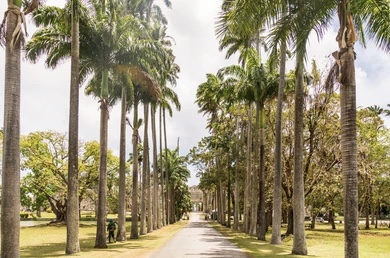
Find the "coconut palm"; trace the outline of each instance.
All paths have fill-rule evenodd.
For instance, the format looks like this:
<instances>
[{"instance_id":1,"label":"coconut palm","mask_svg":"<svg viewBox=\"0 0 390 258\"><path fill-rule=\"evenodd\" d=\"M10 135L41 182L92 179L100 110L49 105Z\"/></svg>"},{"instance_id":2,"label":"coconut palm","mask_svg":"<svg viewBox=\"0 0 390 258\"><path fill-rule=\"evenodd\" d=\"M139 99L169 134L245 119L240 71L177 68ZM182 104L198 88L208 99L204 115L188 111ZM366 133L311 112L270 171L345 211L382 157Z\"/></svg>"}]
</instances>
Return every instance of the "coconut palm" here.
<instances>
[{"instance_id":1,"label":"coconut palm","mask_svg":"<svg viewBox=\"0 0 390 258\"><path fill-rule=\"evenodd\" d=\"M19 239L20 183L20 100L20 68L21 46L24 38L22 29L26 22L24 16L33 11L38 7L39 0L26 1L25 12L21 11L22 5L22 0L8 0L8 7L3 22L0 27L0 44L6 48L4 99L4 122L2 172L2 195L1 208L2 212L1 223L1 257L19 257ZM4 227L11 223L12 227Z\"/></svg>"}]
</instances>

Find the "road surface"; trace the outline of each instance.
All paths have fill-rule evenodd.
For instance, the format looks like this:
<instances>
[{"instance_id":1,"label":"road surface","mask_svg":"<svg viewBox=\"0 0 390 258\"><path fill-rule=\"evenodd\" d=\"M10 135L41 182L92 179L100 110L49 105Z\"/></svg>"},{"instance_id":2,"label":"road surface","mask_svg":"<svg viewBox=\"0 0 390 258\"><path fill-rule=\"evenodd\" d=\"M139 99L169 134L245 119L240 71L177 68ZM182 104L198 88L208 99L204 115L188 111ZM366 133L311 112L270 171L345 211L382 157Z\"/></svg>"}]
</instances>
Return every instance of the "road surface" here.
<instances>
[{"instance_id":1,"label":"road surface","mask_svg":"<svg viewBox=\"0 0 390 258\"><path fill-rule=\"evenodd\" d=\"M200 218L201 213L191 213L190 220L187 226L180 231L160 249L150 256L150 258L189 258L187 257L196 258L250 258L245 253L229 241L217 231L209 226L208 223Z\"/></svg>"}]
</instances>

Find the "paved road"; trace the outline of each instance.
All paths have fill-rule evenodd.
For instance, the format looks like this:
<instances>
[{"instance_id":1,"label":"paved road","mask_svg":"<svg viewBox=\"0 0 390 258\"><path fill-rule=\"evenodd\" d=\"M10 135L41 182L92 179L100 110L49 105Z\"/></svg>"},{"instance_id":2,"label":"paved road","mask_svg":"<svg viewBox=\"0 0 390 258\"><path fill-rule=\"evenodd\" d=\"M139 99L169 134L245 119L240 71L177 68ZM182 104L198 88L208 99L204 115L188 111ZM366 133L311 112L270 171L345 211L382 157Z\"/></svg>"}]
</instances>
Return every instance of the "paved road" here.
<instances>
[{"instance_id":1,"label":"paved road","mask_svg":"<svg viewBox=\"0 0 390 258\"><path fill-rule=\"evenodd\" d=\"M210 227L206 221L200 219L200 213L191 213L190 220L187 226L176 234L173 238L168 241L166 245L156 252L149 258L186 258L188 257L195 258L248 258L248 256L214 229Z\"/></svg>"}]
</instances>

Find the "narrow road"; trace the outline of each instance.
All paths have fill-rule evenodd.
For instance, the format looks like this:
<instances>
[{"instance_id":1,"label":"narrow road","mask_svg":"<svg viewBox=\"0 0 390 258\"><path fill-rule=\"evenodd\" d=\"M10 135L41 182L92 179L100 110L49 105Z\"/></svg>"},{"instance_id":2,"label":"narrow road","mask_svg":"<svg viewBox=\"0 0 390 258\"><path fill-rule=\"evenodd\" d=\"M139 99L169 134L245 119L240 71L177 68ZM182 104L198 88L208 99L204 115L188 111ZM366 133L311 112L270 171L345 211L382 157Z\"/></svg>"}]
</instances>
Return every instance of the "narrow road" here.
<instances>
[{"instance_id":1,"label":"narrow road","mask_svg":"<svg viewBox=\"0 0 390 258\"><path fill-rule=\"evenodd\" d=\"M149 258L182 258L187 257L198 258L250 258L245 253L229 241L217 231L209 226L207 222L200 219L201 213L194 213L196 212L190 214L190 220L187 226L177 233L173 238L168 241L166 245L156 252Z\"/></svg>"}]
</instances>

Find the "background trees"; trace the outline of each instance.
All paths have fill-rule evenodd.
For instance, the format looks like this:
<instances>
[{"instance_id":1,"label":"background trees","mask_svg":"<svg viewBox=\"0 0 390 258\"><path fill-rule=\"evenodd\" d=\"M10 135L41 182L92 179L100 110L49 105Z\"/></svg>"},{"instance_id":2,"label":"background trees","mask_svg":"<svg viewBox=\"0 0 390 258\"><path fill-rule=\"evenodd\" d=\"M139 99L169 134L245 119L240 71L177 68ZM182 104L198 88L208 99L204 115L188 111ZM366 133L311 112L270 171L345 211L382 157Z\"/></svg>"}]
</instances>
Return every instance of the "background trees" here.
<instances>
[{"instance_id":1,"label":"background trees","mask_svg":"<svg viewBox=\"0 0 390 258\"><path fill-rule=\"evenodd\" d=\"M22 169L27 173L23 180L23 185L24 193L34 196L37 212L40 207L39 199L42 203L42 197L49 203L51 209L56 216L57 222L65 221L66 216L67 192L68 183L67 176L68 172L67 167L69 157L67 147L68 146L67 135L49 131L32 133L27 136L23 137L21 144L22 164ZM80 188L78 192L78 203L87 198L96 198L97 191L99 156L99 145L96 141L95 142L79 143L78 156L80 157L78 165L80 169L79 175L80 179ZM108 157L108 165L109 185L117 187L119 160L109 150ZM113 192L113 187L108 188Z\"/></svg>"}]
</instances>

